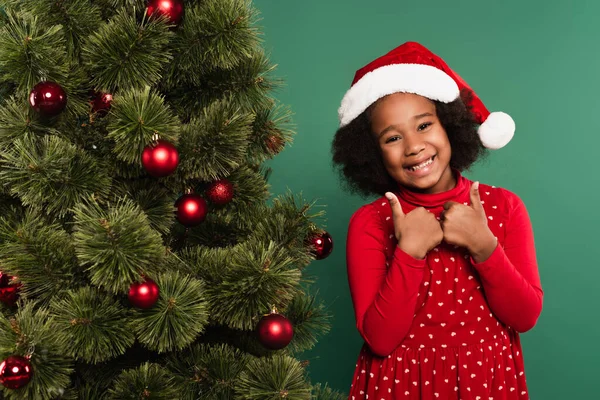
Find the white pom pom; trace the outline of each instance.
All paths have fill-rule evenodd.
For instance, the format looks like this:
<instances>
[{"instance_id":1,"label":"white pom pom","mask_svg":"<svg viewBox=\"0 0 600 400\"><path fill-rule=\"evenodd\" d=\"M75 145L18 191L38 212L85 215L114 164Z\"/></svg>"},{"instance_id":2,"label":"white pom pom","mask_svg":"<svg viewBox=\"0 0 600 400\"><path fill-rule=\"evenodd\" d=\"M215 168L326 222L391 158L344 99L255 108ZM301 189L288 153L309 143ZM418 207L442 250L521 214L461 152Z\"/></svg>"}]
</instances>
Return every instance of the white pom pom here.
<instances>
[{"instance_id":1,"label":"white pom pom","mask_svg":"<svg viewBox=\"0 0 600 400\"><path fill-rule=\"evenodd\" d=\"M501 112L492 112L484 122L480 126L478 130L479 135L482 142L485 147L491 149L500 149L510 142L514 135L515 129L515 122L508 114Z\"/></svg>"}]
</instances>

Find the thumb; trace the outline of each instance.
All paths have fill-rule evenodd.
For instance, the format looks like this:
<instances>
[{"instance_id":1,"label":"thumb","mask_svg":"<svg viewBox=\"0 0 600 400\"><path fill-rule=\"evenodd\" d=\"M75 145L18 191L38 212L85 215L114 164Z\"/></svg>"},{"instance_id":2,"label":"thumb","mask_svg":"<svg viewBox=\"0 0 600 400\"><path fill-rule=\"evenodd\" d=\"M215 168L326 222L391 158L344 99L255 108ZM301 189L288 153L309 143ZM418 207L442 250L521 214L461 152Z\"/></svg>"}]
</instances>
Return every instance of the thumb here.
<instances>
[{"instance_id":1,"label":"thumb","mask_svg":"<svg viewBox=\"0 0 600 400\"><path fill-rule=\"evenodd\" d=\"M485 212L483 206L481 202L479 190L479 182L477 181L472 184L470 192L471 207L477 211L481 212L481 213L485 214Z\"/></svg>"},{"instance_id":2,"label":"thumb","mask_svg":"<svg viewBox=\"0 0 600 400\"><path fill-rule=\"evenodd\" d=\"M403 217L405 215L403 211L400 203L395 194L394 194L390 192L386 192L385 196L389 201L392 211L393 216L395 219L399 217Z\"/></svg>"}]
</instances>

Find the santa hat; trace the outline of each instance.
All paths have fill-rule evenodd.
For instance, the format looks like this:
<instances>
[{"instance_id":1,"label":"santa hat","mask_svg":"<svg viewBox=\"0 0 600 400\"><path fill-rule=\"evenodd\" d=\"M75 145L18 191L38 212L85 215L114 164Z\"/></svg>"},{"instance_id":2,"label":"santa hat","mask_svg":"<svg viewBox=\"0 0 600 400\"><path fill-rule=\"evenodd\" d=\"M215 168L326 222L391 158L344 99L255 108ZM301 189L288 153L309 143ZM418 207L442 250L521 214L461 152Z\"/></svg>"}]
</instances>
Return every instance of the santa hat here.
<instances>
[{"instance_id":1,"label":"santa hat","mask_svg":"<svg viewBox=\"0 0 600 400\"><path fill-rule=\"evenodd\" d=\"M513 120L508 114L501 112L490 113L479 98L459 75L452 71L442 59L417 42L407 42L373 61L356 72L351 88L345 94L338 112L340 121L340 127L347 125L380 98L393 93L402 92L417 94L432 100L448 103L454 101L460 96L460 92L465 89L472 93L470 107L479 125L478 131L481 141L486 148L497 149L504 147L513 137L515 129L515 124Z\"/></svg>"}]
</instances>

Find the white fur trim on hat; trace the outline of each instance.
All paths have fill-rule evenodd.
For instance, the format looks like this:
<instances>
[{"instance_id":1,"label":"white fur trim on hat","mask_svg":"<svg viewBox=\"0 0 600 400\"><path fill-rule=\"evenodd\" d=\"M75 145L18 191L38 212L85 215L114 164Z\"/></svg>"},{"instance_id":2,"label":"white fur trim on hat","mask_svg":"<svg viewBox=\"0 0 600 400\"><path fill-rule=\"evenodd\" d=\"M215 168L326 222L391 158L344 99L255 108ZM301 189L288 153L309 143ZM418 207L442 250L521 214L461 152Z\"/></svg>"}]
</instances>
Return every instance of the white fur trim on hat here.
<instances>
[{"instance_id":1,"label":"white fur trim on hat","mask_svg":"<svg viewBox=\"0 0 600 400\"><path fill-rule=\"evenodd\" d=\"M492 112L484 122L480 126L478 130L479 135L482 142L485 147L491 149L500 149L510 142L514 135L515 129L515 122L509 115L503 112Z\"/></svg>"},{"instance_id":2,"label":"white fur trim on hat","mask_svg":"<svg viewBox=\"0 0 600 400\"><path fill-rule=\"evenodd\" d=\"M378 68L366 74L347 91L342 100L338 113L341 127L347 125L380 98L393 93L401 92L417 94L430 99L448 103L457 99L460 93L458 85L451 77L441 70L432 66L421 64L393 64Z\"/></svg>"}]
</instances>

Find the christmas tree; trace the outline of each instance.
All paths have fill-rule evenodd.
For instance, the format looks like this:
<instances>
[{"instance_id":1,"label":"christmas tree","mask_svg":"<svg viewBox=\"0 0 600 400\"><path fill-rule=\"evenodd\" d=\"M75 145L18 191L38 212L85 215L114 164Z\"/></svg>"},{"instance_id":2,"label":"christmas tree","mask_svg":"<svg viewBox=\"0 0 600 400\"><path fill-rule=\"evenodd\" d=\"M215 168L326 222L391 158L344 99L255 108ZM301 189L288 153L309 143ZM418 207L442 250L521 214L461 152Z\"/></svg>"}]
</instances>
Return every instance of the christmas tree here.
<instances>
[{"instance_id":1,"label":"christmas tree","mask_svg":"<svg viewBox=\"0 0 600 400\"><path fill-rule=\"evenodd\" d=\"M10 399L340 399L344 397L327 386L311 382L306 363L297 357L329 329L329 316L312 289L308 266L330 254L333 242L321 223L324 212L298 194L270 195L268 160L279 154L295 135L290 109L276 102L273 91L281 85L262 47L256 10L250 0L0 0L0 389L0 397Z\"/></svg>"}]
</instances>

